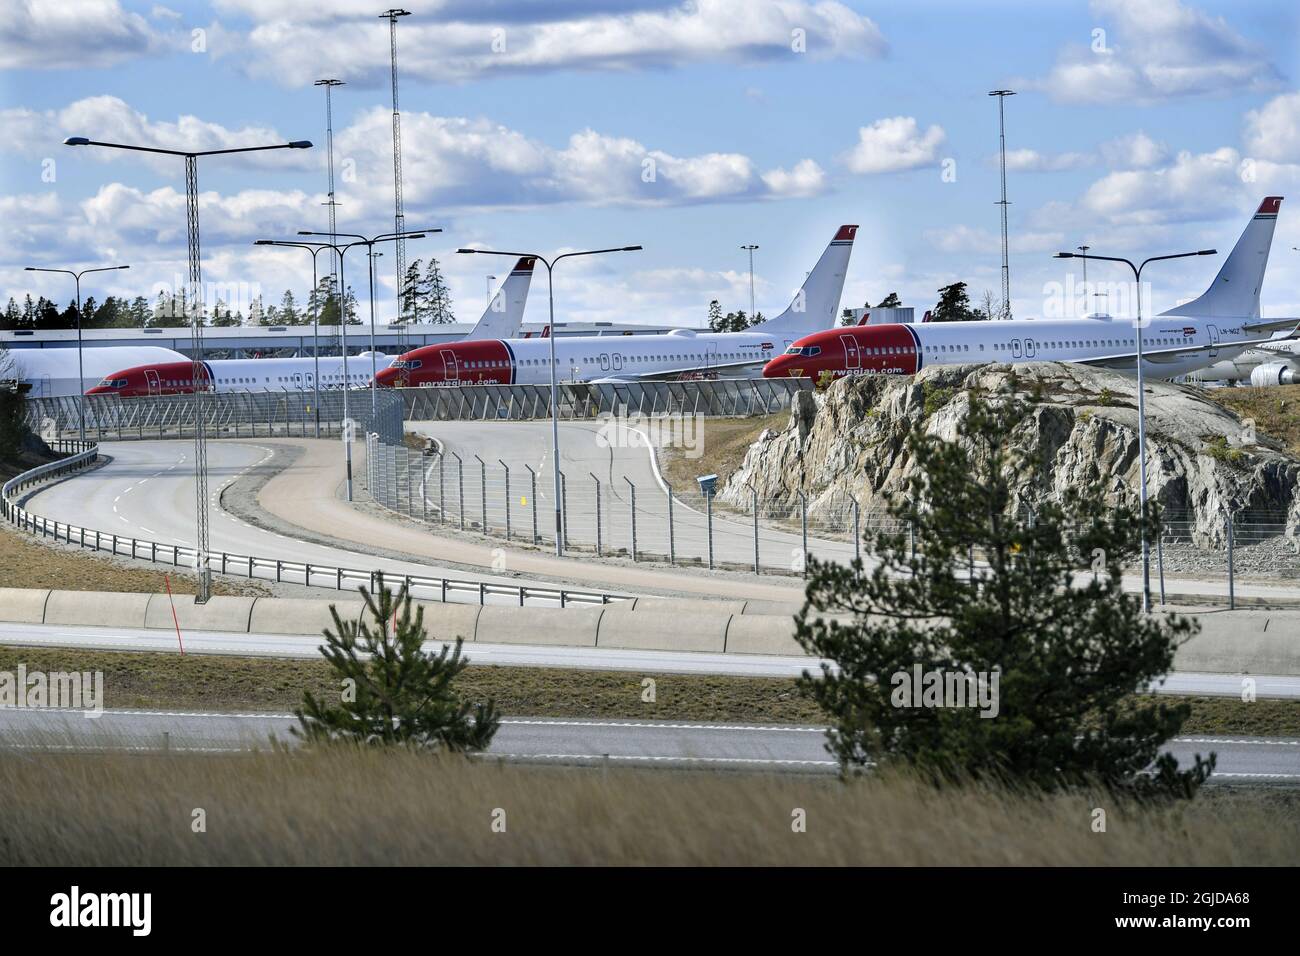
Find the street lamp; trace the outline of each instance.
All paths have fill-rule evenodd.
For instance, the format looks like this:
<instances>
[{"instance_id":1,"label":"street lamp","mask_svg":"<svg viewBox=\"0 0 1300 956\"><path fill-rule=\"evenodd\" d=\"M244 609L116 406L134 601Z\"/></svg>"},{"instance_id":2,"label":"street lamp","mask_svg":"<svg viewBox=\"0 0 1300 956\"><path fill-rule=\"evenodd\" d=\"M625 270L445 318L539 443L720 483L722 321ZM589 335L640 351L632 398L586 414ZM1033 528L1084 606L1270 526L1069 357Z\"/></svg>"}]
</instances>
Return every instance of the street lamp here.
<instances>
[{"instance_id":1,"label":"street lamp","mask_svg":"<svg viewBox=\"0 0 1300 956\"><path fill-rule=\"evenodd\" d=\"M129 269L129 264L119 266L92 268L79 271L36 267L25 267L25 271L66 274L74 277L76 288L77 316L77 334L79 393L78 397L79 409L79 439L84 442L85 438L83 353L82 336L82 306L80 290L80 279L82 275L91 273Z\"/></svg>"},{"instance_id":2,"label":"street lamp","mask_svg":"<svg viewBox=\"0 0 1300 956\"><path fill-rule=\"evenodd\" d=\"M548 261L545 257L535 254L465 248L458 249L457 254L479 254L505 256L520 258L529 257L544 264L548 271L549 344L550 360L550 393L552 428L553 480L553 495L555 512L556 546L556 556L563 556L562 502L560 494L561 484L558 433L558 401L557 368L555 349L556 330L554 318L553 269L561 260L568 258L618 252L640 251L644 248L640 244L595 250L565 253Z\"/></svg>"},{"instance_id":3,"label":"street lamp","mask_svg":"<svg viewBox=\"0 0 1300 956\"><path fill-rule=\"evenodd\" d=\"M345 251L353 245L363 245L367 247L368 259L370 330L370 351L372 376L370 382L372 405L372 423L377 412L377 398L375 377L377 373L375 317L373 245L377 242L398 242L408 239L418 239L432 233L441 233L442 229L426 229L417 231L408 231L397 233L386 233L370 238L357 234L337 233L333 235L358 240L343 247ZM299 235L322 236L328 233L300 230ZM342 267L342 253L340 253L340 270ZM399 287L398 298L400 305L401 291Z\"/></svg>"},{"instance_id":4,"label":"street lamp","mask_svg":"<svg viewBox=\"0 0 1300 956\"><path fill-rule=\"evenodd\" d=\"M313 279L311 299L313 316L313 406L315 412L315 437L319 440L320 434L319 384L319 303L317 296L317 256L324 248L330 248L326 243L303 243L262 239L254 241L254 245L298 248L310 251L312 259Z\"/></svg>"},{"instance_id":5,"label":"street lamp","mask_svg":"<svg viewBox=\"0 0 1300 956\"><path fill-rule=\"evenodd\" d=\"M220 155L280 149L304 149L312 147L312 143L306 140L263 146L197 151L177 150L97 141L75 135L64 140L66 146L97 146L184 157L185 164L187 209L188 278L193 316L191 323L192 371L195 431L196 529L196 570L198 577L196 603L205 604L211 594L211 573L208 561L209 535L209 505L206 468L206 427L203 416L204 388L200 383L207 371L202 367L202 325L203 321L197 175L197 160L199 156Z\"/></svg>"},{"instance_id":6,"label":"street lamp","mask_svg":"<svg viewBox=\"0 0 1300 956\"><path fill-rule=\"evenodd\" d=\"M1150 257L1137 266L1128 258L1092 255L1082 253L1060 252L1054 257L1061 259L1077 258L1124 263L1134 272L1136 291L1136 358L1138 389L1139 445L1140 473L1140 504L1142 516L1141 539L1143 570L1143 610L1149 613L1151 609L1149 545L1146 530L1147 506L1147 479L1146 456L1144 383L1142 337L1141 291L1140 278L1143 269L1151 262L1217 254L1217 250L1209 249L1192 252Z\"/></svg>"},{"instance_id":7,"label":"street lamp","mask_svg":"<svg viewBox=\"0 0 1300 956\"><path fill-rule=\"evenodd\" d=\"M742 250L748 251L749 257L749 268L751 300L750 321L752 324L755 320L755 309L756 311L754 284L754 269L753 252L761 247L755 244L741 246Z\"/></svg>"}]
</instances>

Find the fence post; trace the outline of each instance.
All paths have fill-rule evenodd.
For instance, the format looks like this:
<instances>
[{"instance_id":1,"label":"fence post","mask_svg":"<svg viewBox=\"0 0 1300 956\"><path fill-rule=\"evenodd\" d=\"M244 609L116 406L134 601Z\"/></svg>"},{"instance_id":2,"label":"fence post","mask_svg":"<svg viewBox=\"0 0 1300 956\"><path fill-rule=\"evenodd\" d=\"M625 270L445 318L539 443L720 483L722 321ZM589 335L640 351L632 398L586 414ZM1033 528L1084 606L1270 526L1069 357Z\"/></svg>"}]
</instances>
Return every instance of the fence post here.
<instances>
[{"instance_id":1,"label":"fence post","mask_svg":"<svg viewBox=\"0 0 1300 956\"><path fill-rule=\"evenodd\" d=\"M746 483L751 491L753 514L754 569L756 575L760 574L760 552L759 529L759 500L757 491L751 484Z\"/></svg>"},{"instance_id":2,"label":"fence post","mask_svg":"<svg viewBox=\"0 0 1300 956\"><path fill-rule=\"evenodd\" d=\"M804 576L807 576L808 549L807 542L807 501L806 494L800 490L799 494L801 503L801 530L802 552L802 571Z\"/></svg>"},{"instance_id":3,"label":"fence post","mask_svg":"<svg viewBox=\"0 0 1300 956\"><path fill-rule=\"evenodd\" d=\"M851 497L853 508L853 532L855 548L855 560L861 560L861 541L860 518L860 506L856 497Z\"/></svg>"},{"instance_id":4,"label":"fence post","mask_svg":"<svg viewBox=\"0 0 1300 956\"><path fill-rule=\"evenodd\" d=\"M630 510L631 538L631 554L633 562L637 561L636 507L636 489L634 484L624 475L624 479L631 489Z\"/></svg>"},{"instance_id":5,"label":"fence post","mask_svg":"<svg viewBox=\"0 0 1300 956\"><path fill-rule=\"evenodd\" d=\"M505 511L505 526L507 543L511 540L511 503L510 480L510 470L503 460L498 459L504 470L505 489L504 493Z\"/></svg>"},{"instance_id":6,"label":"fence post","mask_svg":"<svg viewBox=\"0 0 1300 956\"><path fill-rule=\"evenodd\" d=\"M476 454L474 456L480 465L481 519L481 530L483 534L488 534L488 526L486 514L486 503L487 499L486 490L486 465L482 458Z\"/></svg>"},{"instance_id":7,"label":"fence post","mask_svg":"<svg viewBox=\"0 0 1300 956\"><path fill-rule=\"evenodd\" d=\"M595 483L595 512L596 518L595 522L596 536L596 555L599 557L603 556L601 526L601 488L599 478L589 471L589 474Z\"/></svg>"},{"instance_id":8,"label":"fence post","mask_svg":"<svg viewBox=\"0 0 1300 956\"><path fill-rule=\"evenodd\" d=\"M537 480L535 471L529 465L524 465L530 476L530 494L532 517L532 530L531 541L535 546L538 542L538 522L537 499Z\"/></svg>"},{"instance_id":9,"label":"fence post","mask_svg":"<svg viewBox=\"0 0 1300 956\"><path fill-rule=\"evenodd\" d=\"M708 568L713 570L714 564L713 530L712 513L712 494L707 491L705 495L706 503L707 548Z\"/></svg>"},{"instance_id":10,"label":"fence post","mask_svg":"<svg viewBox=\"0 0 1300 956\"><path fill-rule=\"evenodd\" d=\"M463 462L458 454L452 452L453 457L456 458L457 463L458 477L459 519L459 525L461 531L465 530L464 496L463 477Z\"/></svg>"},{"instance_id":11,"label":"fence post","mask_svg":"<svg viewBox=\"0 0 1300 956\"><path fill-rule=\"evenodd\" d=\"M560 473L561 517L561 528L559 533L561 540L561 552L567 550L568 544L568 537L567 533L569 528L567 509L567 477L562 471Z\"/></svg>"},{"instance_id":12,"label":"fence post","mask_svg":"<svg viewBox=\"0 0 1300 956\"><path fill-rule=\"evenodd\" d=\"M668 495L668 541L670 565L675 566L675 545L674 532L673 509L673 501L674 495L672 486L666 484Z\"/></svg>"},{"instance_id":13,"label":"fence post","mask_svg":"<svg viewBox=\"0 0 1300 956\"><path fill-rule=\"evenodd\" d=\"M439 451L438 456L439 484L439 519L441 523L446 523L445 505L444 458L443 452Z\"/></svg>"},{"instance_id":14,"label":"fence post","mask_svg":"<svg viewBox=\"0 0 1300 956\"><path fill-rule=\"evenodd\" d=\"M1228 584L1230 609L1235 609L1234 551L1234 522L1231 510L1229 510L1226 518Z\"/></svg>"}]
</instances>

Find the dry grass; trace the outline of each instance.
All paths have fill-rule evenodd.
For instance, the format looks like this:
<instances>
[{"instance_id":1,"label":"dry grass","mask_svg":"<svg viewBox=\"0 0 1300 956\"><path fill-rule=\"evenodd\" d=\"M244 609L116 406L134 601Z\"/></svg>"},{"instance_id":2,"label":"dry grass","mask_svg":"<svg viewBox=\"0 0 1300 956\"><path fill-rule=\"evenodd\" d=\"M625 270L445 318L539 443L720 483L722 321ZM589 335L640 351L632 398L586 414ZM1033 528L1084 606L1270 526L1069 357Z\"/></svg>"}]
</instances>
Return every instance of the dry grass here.
<instances>
[{"instance_id":1,"label":"dry grass","mask_svg":"<svg viewBox=\"0 0 1300 956\"><path fill-rule=\"evenodd\" d=\"M1245 387L1207 390L1205 394L1207 398L1238 413L1243 418L1254 418L1258 434L1274 437L1294 454L1300 455L1300 385L1261 388Z\"/></svg>"},{"instance_id":2,"label":"dry grass","mask_svg":"<svg viewBox=\"0 0 1300 956\"><path fill-rule=\"evenodd\" d=\"M165 589L163 571L144 567L123 567L104 557L96 557L93 551L80 552L43 544L37 539L4 525L0 530L0 585L8 587L162 593ZM257 583L213 578L213 593L221 595L270 595L269 589ZM197 592L197 580L189 574L169 571L172 592L192 595Z\"/></svg>"},{"instance_id":3,"label":"dry grass","mask_svg":"<svg viewBox=\"0 0 1300 956\"><path fill-rule=\"evenodd\" d=\"M744 418L708 418L703 420L700 450L704 453L698 458L687 458L683 449L666 449L661 452L661 463L665 477L674 487L693 491L697 490L696 480L697 476L714 473L719 476L718 488L722 486L730 474L739 468L750 446L764 429L783 430L789 420L789 411L784 411L773 415Z\"/></svg>"},{"instance_id":4,"label":"dry grass","mask_svg":"<svg viewBox=\"0 0 1300 956\"><path fill-rule=\"evenodd\" d=\"M36 760L0 754L0 791L5 793L0 865L781 865L1291 865L1300 855L1300 820L1287 802L1238 792L1171 809L1141 809L1095 793L1032 797L984 786L937 791L906 777L878 777L846 784L831 778L652 771L527 767L412 754L344 751L312 753L268 753L245 757L78 755L43 756ZM1106 809L1106 833L1092 832L1093 809ZM195 809L204 811L207 832L192 832ZM805 813L806 832L794 832L792 820L799 809Z\"/></svg>"}]
</instances>

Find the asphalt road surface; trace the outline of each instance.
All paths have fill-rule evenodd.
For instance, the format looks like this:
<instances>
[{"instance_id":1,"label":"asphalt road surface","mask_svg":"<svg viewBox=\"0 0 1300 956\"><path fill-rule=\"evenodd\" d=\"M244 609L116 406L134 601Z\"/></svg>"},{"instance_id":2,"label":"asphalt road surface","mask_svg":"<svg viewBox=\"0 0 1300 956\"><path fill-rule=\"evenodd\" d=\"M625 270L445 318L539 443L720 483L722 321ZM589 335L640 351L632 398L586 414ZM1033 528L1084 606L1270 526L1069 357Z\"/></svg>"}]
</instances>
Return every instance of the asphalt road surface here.
<instances>
[{"instance_id":1,"label":"asphalt road surface","mask_svg":"<svg viewBox=\"0 0 1300 956\"><path fill-rule=\"evenodd\" d=\"M680 651L636 650L595 647L574 647L470 642L464 652L477 664L512 666L557 667L649 673L678 673L775 677L796 677L805 669L815 669L817 662L805 657ZM178 652L175 633L164 629L19 624L0 622L0 645L128 651ZM188 653L257 657L318 658L319 637L186 630L183 635ZM1244 675L1181 672L1169 675L1155 690L1160 693L1211 696L1240 696ZM1300 699L1300 676L1252 675L1259 698ZM430 641L426 646L433 652L442 644Z\"/></svg>"},{"instance_id":2,"label":"asphalt road surface","mask_svg":"<svg viewBox=\"0 0 1300 956\"><path fill-rule=\"evenodd\" d=\"M611 764L762 768L776 770L833 772L836 766L825 750L821 727L725 724L663 721L532 719L505 719L487 755L505 759L572 764ZM4 746L43 750L92 748L227 752L267 745L269 739L290 740L289 729L296 721L291 715L237 715L158 711L107 711L93 719L72 711L0 708L0 739ZM1185 764L1196 754L1218 753L1217 780L1236 783L1300 783L1300 739L1233 736L1177 737L1166 749Z\"/></svg>"}]
</instances>

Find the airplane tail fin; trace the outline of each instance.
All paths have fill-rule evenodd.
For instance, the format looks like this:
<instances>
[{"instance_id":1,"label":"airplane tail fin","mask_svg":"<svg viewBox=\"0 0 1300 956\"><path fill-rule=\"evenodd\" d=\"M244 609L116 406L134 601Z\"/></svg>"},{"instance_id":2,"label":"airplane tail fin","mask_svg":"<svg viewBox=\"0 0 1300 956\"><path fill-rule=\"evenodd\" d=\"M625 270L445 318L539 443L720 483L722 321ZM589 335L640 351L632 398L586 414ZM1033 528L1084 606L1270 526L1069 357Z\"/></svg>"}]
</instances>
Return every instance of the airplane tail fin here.
<instances>
[{"instance_id":1,"label":"airplane tail fin","mask_svg":"<svg viewBox=\"0 0 1300 956\"><path fill-rule=\"evenodd\" d=\"M922 319L922 323L928 323L932 321L932 314L931 310L927 310L924 314Z\"/></svg>"},{"instance_id":2,"label":"airplane tail fin","mask_svg":"<svg viewBox=\"0 0 1300 956\"><path fill-rule=\"evenodd\" d=\"M835 323L852 247L858 225L842 225L810 273L789 307L775 318L752 326L751 330L779 332L809 332L831 328Z\"/></svg>"},{"instance_id":3,"label":"airplane tail fin","mask_svg":"<svg viewBox=\"0 0 1300 956\"><path fill-rule=\"evenodd\" d=\"M515 267L501 285L478 322L464 340L507 339L517 336L521 325L532 276L534 261L532 257L519 258Z\"/></svg>"},{"instance_id":4,"label":"airplane tail fin","mask_svg":"<svg viewBox=\"0 0 1300 956\"><path fill-rule=\"evenodd\" d=\"M1222 266L1210 287L1198 298L1165 311L1162 315L1251 318L1260 316L1260 294L1282 197L1266 197Z\"/></svg>"}]
</instances>

